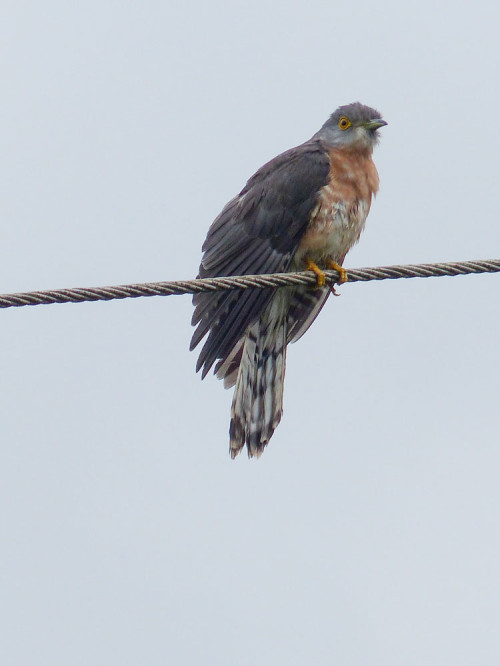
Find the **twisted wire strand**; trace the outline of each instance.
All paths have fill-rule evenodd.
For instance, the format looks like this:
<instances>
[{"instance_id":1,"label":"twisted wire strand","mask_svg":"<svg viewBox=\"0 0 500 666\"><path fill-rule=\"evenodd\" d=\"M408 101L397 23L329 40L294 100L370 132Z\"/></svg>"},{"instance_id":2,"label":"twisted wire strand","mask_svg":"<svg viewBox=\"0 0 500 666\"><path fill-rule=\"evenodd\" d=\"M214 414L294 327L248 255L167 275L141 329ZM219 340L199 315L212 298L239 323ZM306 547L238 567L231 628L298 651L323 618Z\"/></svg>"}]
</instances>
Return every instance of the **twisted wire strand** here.
<instances>
[{"instance_id":1,"label":"twisted wire strand","mask_svg":"<svg viewBox=\"0 0 500 666\"><path fill-rule=\"evenodd\" d=\"M209 278L183 281L156 282L104 287L48 290L0 295L0 308L5 308L58 303L75 303L144 297L191 294L221 290L256 288L277 288L316 284L317 278L311 270L303 272L237 276ZM500 259L455 262L397 265L382 267L351 269L347 271L348 281L353 282L408 278L423 278L500 272ZM340 276L336 270L325 271L326 283L332 284L338 283Z\"/></svg>"}]
</instances>

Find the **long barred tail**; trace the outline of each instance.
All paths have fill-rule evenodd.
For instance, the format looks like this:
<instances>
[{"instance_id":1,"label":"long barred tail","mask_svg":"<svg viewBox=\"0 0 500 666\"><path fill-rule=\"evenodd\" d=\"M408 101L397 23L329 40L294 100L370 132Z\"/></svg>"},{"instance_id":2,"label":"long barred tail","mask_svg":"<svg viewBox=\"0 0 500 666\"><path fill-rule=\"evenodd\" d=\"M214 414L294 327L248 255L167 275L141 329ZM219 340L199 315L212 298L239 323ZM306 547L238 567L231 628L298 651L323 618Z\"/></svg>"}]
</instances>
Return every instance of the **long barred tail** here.
<instances>
[{"instance_id":1,"label":"long barred tail","mask_svg":"<svg viewBox=\"0 0 500 666\"><path fill-rule=\"evenodd\" d=\"M249 457L260 456L281 419L283 408L283 394L286 359L287 329L287 315L289 304L289 295L285 289L279 289L275 294L261 317L247 330L243 345L231 411L230 436L230 451L232 459L238 454L246 443Z\"/></svg>"}]
</instances>

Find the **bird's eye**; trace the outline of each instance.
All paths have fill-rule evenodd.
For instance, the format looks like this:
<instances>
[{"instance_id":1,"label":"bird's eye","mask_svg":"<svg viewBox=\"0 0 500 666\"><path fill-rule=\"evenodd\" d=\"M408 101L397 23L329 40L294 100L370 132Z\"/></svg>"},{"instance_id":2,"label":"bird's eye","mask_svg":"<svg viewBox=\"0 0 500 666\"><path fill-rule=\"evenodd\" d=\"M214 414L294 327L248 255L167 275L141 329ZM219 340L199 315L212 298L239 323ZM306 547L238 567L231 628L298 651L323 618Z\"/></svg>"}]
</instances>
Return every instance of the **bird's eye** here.
<instances>
[{"instance_id":1,"label":"bird's eye","mask_svg":"<svg viewBox=\"0 0 500 666\"><path fill-rule=\"evenodd\" d=\"M345 116L341 116L338 122L338 126L341 130L345 130L349 128L351 125L351 121Z\"/></svg>"}]
</instances>

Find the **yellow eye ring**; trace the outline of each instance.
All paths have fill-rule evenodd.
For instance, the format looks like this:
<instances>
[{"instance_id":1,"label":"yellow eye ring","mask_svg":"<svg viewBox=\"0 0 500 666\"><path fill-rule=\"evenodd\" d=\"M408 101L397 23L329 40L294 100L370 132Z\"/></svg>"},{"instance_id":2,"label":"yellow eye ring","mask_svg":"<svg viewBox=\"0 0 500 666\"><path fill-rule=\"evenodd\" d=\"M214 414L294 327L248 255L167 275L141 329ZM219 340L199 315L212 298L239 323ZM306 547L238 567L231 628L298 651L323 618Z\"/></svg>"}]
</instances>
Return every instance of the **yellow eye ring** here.
<instances>
[{"instance_id":1,"label":"yellow eye ring","mask_svg":"<svg viewBox=\"0 0 500 666\"><path fill-rule=\"evenodd\" d=\"M350 120L345 116L341 116L338 122L338 126L341 130L345 130L349 128L352 124Z\"/></svg>"}]
</instances>

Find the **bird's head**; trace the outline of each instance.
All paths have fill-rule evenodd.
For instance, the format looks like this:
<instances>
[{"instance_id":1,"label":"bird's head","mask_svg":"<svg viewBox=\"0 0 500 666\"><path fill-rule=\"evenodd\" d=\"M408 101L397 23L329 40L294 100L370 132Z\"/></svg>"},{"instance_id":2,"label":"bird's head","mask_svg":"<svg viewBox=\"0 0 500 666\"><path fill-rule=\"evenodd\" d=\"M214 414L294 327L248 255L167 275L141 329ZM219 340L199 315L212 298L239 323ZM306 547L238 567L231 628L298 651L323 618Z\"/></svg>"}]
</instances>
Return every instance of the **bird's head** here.
<instances>
[{"instance_id":1,"label":"bird's head","mask_svg":"<svg viewBox=\"0 0 500 666\"><path fill-rule=\"evenodd\" d=\"M378 141L378 129L386 125L379 112L358 102L347 105L341 106L333 113L314 137L323 141L329 147L350 147L358 149L371 151Z\"/></svg>"}]
</instances>

